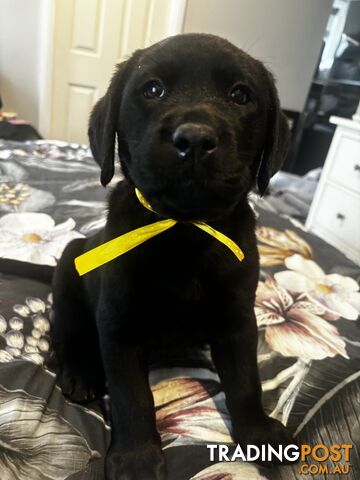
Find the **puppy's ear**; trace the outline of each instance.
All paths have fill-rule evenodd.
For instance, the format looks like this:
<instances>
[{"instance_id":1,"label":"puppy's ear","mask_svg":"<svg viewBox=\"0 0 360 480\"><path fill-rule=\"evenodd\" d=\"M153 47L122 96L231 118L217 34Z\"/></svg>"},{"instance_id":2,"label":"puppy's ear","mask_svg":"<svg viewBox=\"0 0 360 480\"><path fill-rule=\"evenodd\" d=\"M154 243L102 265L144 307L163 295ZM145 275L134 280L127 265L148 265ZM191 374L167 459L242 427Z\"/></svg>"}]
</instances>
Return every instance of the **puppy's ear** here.
<instances>
[{"instance_id":1,"label":"puppy's ear","mask_svg":"<svg viewBox=\"0 0 360 480\"><path fill-rule=\"evenodd\" d=\"M260 195L264 194L268 186L270 179L281 167L286 157L288 149L290 137L290 132L286 116L281 111L279 99L273 76L267 71L269 88L268 89L268 108L267 131L264 146L261 157L260 166L258 170L257 179L258 188Z\"/></svg>"},{"instance_id":2,"label":"puppy's ear","mask_svg":"<svg viewBox=\"0 0 360 480\"><path fill-rule=\"evenodd\" d=\"M92 153L96 161L101 167L101 182L104 187L110 182L114 174L114 161L116 138L118 119L122 95L125 85L129 67L130 60L129 60L118 65L106 93L96 104L92 111L89 122L88 134Z\"/></svg>"}]
</instances>

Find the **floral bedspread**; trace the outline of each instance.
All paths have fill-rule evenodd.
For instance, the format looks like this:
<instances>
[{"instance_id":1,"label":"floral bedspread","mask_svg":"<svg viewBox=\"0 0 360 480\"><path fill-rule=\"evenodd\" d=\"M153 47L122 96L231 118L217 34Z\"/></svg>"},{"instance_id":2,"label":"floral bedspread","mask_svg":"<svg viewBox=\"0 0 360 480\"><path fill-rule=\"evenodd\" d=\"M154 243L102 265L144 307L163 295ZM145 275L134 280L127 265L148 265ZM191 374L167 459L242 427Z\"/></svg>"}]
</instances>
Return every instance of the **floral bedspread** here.
<instances>
[{"instance_id":1,"label":"floral bedspread","mask_svg":"<svg viewBox=\"0 0 360 480\"><path fill-rule=\"evenodd\" d=\"M300 443L315 445L351 444L351 471L345 476L316 475L316 478L360 478L360 410L360 336L358 316L360 311L359 268L340 253L292 222L261 209L261 202L254 207L258 215L257 234L261 259L261 280L257 291L256 312L260 332L258 356L266 409L272 415L291 427ZM49 331L51 327L51 293L49 287L33 280L0 274L0 480L102 480L105 451L109 443L108 400L84 407L66 401L57 385L54 373L45 365L51 354ZM0 141L0 256L53 265L70 239L93 233L104 224L106 212L106 192L99 184L99 170L85 146L58 142L40 141L21 143ZM156 405L158 428L163 440L170 480L226 480L247 479L289 480L315 477L302 475L298 465L269 469L250 463L211 462L207 444L218 443L231 444L230 423L221 386L206 352L173 352L152 367L150 378ZM322 464L333 466L332 460L328 460Z\"/></svg>"}]
</instances>

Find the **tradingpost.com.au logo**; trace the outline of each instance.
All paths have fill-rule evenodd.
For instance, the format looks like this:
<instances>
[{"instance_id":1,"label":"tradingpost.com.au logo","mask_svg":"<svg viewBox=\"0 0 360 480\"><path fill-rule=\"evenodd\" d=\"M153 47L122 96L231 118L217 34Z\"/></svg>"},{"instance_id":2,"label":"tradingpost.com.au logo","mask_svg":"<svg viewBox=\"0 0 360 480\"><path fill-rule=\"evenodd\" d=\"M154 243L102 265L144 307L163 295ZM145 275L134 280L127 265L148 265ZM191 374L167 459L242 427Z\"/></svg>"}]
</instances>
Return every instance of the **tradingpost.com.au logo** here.
<instances>
[{"instance_id":1,"label":"tradingpost.com.au logo","mask_svg":"<svg viewBox=\"0 0 360 480\"><path fill-rule=\"evenodd\" d=\"M233 462L241 460L247 462L257 462L255 461L270 462L276 460L280 462L298 462L300 459L299 468L299 473L303 475L332 475L336 474L341 475L348 475L351 467L350 458L350 452L353 446L350 444L335 444L328 446L322 444L310 445L304 444L299 446L294 444L283 446L280 445L277 449L268 444L258 446L249 444L244 450L238 444L235 449L230 451L229 446L224 444L214 444L206 446L210 451L210 462ZM322 463L329 460L333 462L334 466L326 465Z\"/></svg>"}]
</instances>

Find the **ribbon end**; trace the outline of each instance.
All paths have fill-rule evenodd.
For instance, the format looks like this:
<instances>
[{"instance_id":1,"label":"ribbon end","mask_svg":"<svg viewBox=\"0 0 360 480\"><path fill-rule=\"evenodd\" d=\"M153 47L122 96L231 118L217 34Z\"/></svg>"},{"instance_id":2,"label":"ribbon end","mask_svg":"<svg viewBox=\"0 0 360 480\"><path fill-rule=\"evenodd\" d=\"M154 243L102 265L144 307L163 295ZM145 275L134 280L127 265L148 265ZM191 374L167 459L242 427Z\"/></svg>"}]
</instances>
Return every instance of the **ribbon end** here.
<instances>
[{"instance_id":1,"label":"ribbon end","mask_svg":"<svg viewBox=\"0 0 360 480\"><path fill-rule=\"evenodd\" d=\"M74 265L77 272L79 276L82 276L90 270L88 270L84 269L81 260L81 256L74 258Z\"/></svg>"}]
</instances>

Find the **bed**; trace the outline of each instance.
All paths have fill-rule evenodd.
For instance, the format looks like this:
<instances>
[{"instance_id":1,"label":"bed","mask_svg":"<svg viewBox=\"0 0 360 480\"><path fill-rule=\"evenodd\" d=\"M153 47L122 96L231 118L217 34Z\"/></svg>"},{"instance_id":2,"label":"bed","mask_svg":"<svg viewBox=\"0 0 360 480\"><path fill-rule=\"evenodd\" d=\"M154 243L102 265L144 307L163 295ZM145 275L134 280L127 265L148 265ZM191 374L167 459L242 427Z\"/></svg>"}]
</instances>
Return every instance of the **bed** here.
<instances>
[{"instance_id":1,"label":"bed","mask_svg":"<svg viewBox=\"0 0 360 480\"><path fill-rule=\"evenodd\" d=\"M257 235L261 260L261 276L257 294L256 311L259 329L259 345L258 356L266 411L292 428L299 442L314 445L351 444L349 474L333 478L360 478L359 450L360 446L360 336L358 316L360 309L359 279L360 269L339 252L304 230L301 224L264 210L258 201L253 205L258 219ZM0 480L103 480L104 457L110 440L109 398L83 407L65 399L56 383L55 373L47 366L51 355L50 338L52 298L50 288L46 283L0 273ZM0 141L0 256L53 265L66 244L73 238L91 235L105 224L107 190L99 187L99 170L86 146L61 142L41 141L20 142ZM229 419L221 386L207 351L173 351L152 366L150 380L155 400L158 429L161 434L167 463L169 480L299 479L315 477L300 474L300 464L271 469L244 462L211 462L207 444L228 444L232 448ZM321 463L331 470L336 464L329 459ZM315 478L328 478L325 473Z\"/></svg>"}]
</instances>

